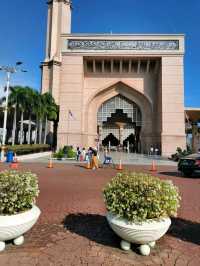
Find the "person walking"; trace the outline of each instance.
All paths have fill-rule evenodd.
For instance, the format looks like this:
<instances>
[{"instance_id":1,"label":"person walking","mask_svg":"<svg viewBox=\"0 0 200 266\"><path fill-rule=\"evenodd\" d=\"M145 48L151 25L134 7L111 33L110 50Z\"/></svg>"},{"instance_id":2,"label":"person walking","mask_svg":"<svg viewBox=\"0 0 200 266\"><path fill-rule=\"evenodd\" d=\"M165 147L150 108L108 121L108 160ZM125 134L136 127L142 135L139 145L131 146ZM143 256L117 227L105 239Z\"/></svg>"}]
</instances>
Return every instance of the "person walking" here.
<instances>
[{"instance_id":1,"label":"person walking","mask_svg":"<svg viewBox=\"0 0 200 266\"><path fill-rule=\"evenodd\" d=\"M81 152L79 147L77 147L76 154L76 160L79 161L80 160L80 156Z\"/></svg>"},{"instance_id":2,"label":"person walking","mask_svg":"<svg viewBox=\"0 0 200 266\"><path fill-rule=\"evenodd\" d=\"M82 153L81 153L83 161L86 161L86 151L84 147L82 150Z\"/></svg>"},{"instance_id":3,"label":"person walking","mask_svg":"<svg viewBox=\"0 0 200 266\"><path fill-rule=\"evenodd\" d=\"M91 153L92 156L91 161L91 169L93 169L94 170L99 168L98 162L97 151L95 148L90 147L89 149Z\"/></svg>"},{"instance_id":4,"label":"person walking","mask_svg":"<svg viewBox=\"0 0 200 266\"><path fill-rule=\"evenodd\" d=\"M150 156L153 156L154 154L154 149L153 145L151 145L150 150Z\"/></svg>"}]
</instances>

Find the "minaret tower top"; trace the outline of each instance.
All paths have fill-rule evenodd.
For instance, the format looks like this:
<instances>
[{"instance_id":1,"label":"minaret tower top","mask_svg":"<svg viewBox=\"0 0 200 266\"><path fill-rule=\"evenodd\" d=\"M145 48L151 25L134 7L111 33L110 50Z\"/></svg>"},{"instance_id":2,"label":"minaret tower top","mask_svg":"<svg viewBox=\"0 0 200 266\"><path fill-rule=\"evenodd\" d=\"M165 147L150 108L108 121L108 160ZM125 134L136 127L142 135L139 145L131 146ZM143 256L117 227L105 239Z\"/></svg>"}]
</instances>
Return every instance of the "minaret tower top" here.
<instances>
[{"instance_id":1,"label":"minaret tower top","mask_svg":"<svg viewBox=\"0 0 200 266\"><path fill-rule=\"evenodd\" d=\"M72 0L50 0L46 3L48 4L52 4L54 2L62 2L71 6L70 7L72 6Z\"/></svg>"},{"instance_id":2,"label":"minaret tower top","mask_svg":"<svg viewBox=\"0 0 200 266\"><path fill-rule=\"evenodd\" d=\"M71 17L72 1L70 0L50 0L47 2L48 6L48 15L47 34L46 55L46 60L51 60L55 58L56 56L57 60L60 56L60 50L61 34L70 34L71 32Z\"/></svg>"}]
</instances>

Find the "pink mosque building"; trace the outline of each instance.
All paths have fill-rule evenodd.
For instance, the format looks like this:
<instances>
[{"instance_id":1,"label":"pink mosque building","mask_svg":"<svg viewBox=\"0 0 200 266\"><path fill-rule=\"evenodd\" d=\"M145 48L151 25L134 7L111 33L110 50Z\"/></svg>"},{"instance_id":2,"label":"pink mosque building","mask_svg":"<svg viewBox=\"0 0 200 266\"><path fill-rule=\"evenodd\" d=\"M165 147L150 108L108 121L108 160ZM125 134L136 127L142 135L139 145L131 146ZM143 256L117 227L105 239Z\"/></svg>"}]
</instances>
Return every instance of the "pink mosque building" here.
<instances>
[{"instance_id":1,"label":"pink mosque building","mask_svg":"<svg viewBox=\"0 0 200 266\"><path fill-rule=\"evenodd\" d=\"M58 147L66 145L91 146L99 144L105 145L109 143L113 146L130 144L135 152L147 153L151 146L157 147L163 156L168 156L175 152L177 147L185 148L186 144L185 127L184 102L184 35L174 34L168 35L136 34L71 34L71 22L72 2L65 0L50 0L48 4L48 23L45 60L42 64L42 92L50 91L60 108L60 113L57 137Z\"/></svg>"}]
</instances>

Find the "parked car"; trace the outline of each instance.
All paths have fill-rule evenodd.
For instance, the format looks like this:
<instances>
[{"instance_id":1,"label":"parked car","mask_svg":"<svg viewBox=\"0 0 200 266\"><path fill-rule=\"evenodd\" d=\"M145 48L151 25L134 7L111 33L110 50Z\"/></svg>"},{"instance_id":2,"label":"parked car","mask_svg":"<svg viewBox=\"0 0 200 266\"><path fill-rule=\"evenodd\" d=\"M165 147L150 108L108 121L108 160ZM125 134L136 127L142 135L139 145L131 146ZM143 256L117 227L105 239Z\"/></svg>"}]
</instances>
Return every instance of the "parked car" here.
<instances>
[{"instance_id":1,"label":"parked car","mask_svg":"<svg viewBox=\"0 0 200 266\"><path fill-rule=\"evenodd\" d=\"M185 176L190 176L195 172L196 172L200 171L200 153L196 153L198 154L192 154L184 157L179 160L178 165L178 170L182 172Z\"/></svg>"}]
</instances>

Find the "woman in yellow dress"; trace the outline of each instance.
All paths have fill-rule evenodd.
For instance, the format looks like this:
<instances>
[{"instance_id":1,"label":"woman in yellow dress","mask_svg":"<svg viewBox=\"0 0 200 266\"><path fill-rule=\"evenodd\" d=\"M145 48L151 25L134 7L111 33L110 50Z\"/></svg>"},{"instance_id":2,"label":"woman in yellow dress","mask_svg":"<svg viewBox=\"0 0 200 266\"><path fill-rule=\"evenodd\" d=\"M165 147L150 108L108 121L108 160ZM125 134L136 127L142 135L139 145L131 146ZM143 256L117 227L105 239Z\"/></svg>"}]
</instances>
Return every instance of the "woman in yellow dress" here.
<instances>
[{"instance_id":1,"label":"woman in yellow dress","mask_svg":"<svg viewBox=\"0 0 200 266\"><path fill-rule=\"evenodd\" d=\"M91 161L91 169L93 169L94 170L99 168L98 162L97 151L97 150L91 147L89 149L91 153L92 156Z\"/></svg>"}]
</instances>

